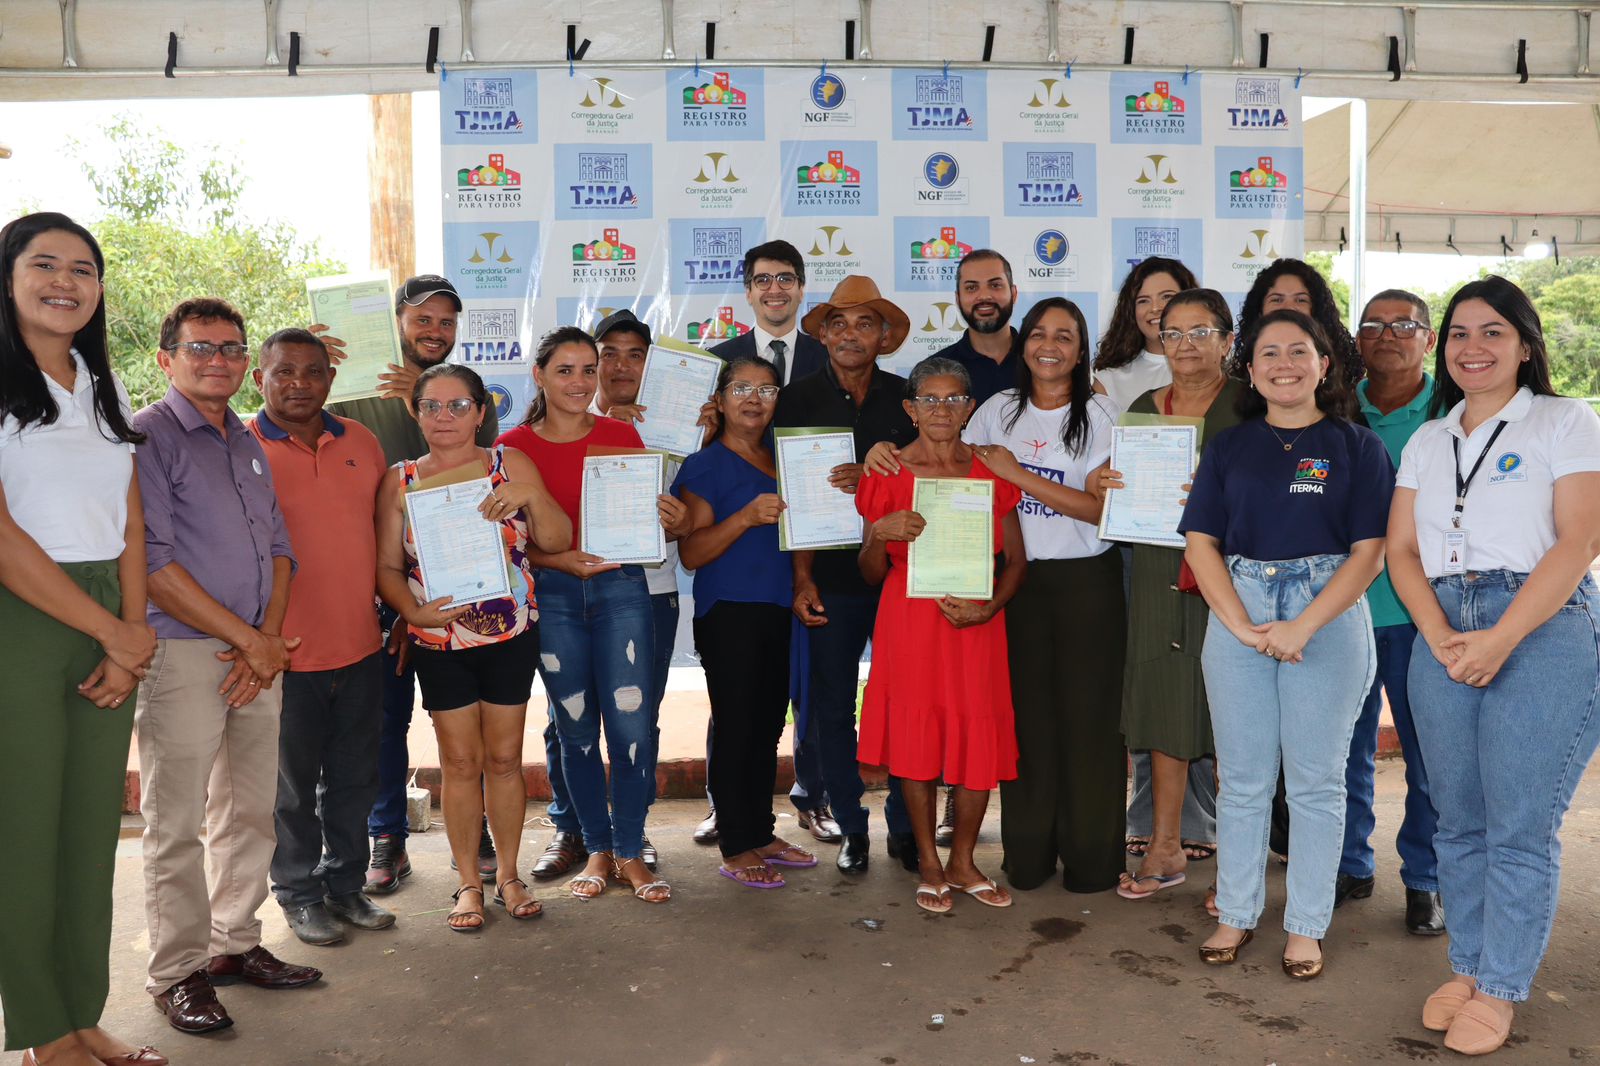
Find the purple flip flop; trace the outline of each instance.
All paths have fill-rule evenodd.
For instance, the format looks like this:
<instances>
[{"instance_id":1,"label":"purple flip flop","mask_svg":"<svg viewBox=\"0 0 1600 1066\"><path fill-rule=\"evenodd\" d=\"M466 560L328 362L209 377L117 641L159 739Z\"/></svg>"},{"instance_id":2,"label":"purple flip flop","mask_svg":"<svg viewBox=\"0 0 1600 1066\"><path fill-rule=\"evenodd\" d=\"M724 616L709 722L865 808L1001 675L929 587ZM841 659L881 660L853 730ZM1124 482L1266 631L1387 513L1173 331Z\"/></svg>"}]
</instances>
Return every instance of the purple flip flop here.
<instances>
[{"instance_id":1,"label":"purple flip flop","mask_svg":"<svg viewBox=\"0 0 1600 1066\"><path fill-rule=\"evenodd\" d=\"M775 889L784 887L786 882L781 879L774 881L754 881L743 879L737 876L738 872L749 871L761 869L757 866L742 867L740 871L730 870L724 866L719 866L718 872L722 876L731 880L744 887L756 889Z\"/></svg>"},{"instance_id":2,"label":"purple flip flop","mask_svg":"<svg viewBox=\"0 0 1600 1066\"><path fill-rule=\"evenodd\" d=\"M799 852L803 850L796 846L790 845L783 850L771 856L767 856L763 858L767 865L794 868L807 869L819 866L819 861L815 856L811 856L808 861L794 861L778 857L791 852Z\"/></svg>"}]
</instances>

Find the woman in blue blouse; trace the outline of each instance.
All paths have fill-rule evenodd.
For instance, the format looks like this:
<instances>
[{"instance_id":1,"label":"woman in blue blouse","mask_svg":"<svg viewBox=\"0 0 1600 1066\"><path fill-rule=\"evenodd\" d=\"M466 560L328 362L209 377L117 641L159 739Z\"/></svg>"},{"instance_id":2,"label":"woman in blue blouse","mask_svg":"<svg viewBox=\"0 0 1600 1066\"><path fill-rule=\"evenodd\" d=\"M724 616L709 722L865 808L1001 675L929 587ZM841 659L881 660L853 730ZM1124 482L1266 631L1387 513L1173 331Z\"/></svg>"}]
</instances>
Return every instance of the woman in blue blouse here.
<instances>
[{"instance_id":1,"label":"woman in blue blouse","mask_svg":"<svg viewBox=\"0 0 1600 1066\"><path fill-rule=\"evenodd\" d=\"M722 370L715 399L723 427L718 437L684 463L673 490L688 507L691 532L679 542L683 567L694 571L695 644L705 671L716 743L716 756L709 767L709 791L716 797L723 876L752 888L774 889L786 883L772 866L811 867L818 863L813 855L776 837L772 801L777 765L777 748L787 714L792 572L789 560L779 549L777 524L784 505L777 494L775 459L765 439L775 411L780 383L772 365L754 356L733 358Z\"/></svg>"},{"instance_id":2,"label":"woman in blue blouse","mask_svg":"<svg viewBox=\"0 0 1600 1066\"><path fill-rule=\"evenodd\" d=\"M1300 311L1280 310L1262 316L1247 330L1241 350L1250 356L1233 370L1249 384L1237 404L1242 423L1217 435L1204 452L1180 528L1187 536L1186 559L1212 612L1201 657L1219 764L1219 927L1199 950L1207 964L1229 964L1251 938L1264 906L1268 825L1281 759L1291 813L1283 969L1292 979L1312 979L1323 971L1321 940L1331 920L1345 809L1345 767L1351 734L1376 668L1374 637L1364 592L1381 568L1394 470L1379 436L1348 421L1354 399L1327 333Z\"/></svg>"}]
</instances>

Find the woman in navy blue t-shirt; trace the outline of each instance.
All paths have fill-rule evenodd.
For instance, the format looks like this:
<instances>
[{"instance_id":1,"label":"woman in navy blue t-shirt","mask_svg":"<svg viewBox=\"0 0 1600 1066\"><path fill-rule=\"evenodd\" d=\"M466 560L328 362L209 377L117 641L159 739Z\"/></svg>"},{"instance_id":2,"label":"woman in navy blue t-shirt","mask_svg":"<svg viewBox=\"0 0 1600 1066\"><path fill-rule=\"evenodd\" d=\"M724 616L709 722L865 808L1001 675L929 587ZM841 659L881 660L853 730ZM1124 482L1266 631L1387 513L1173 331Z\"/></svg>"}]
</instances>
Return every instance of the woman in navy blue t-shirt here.
<instances>
[{"instance_id":1,"label":"woman in navy blue t-shirt","mask_svg":"<svg viewBox=\"0 0 1600 1066\"><path fill-rule=\"evenodd\" d=\"M1250 385L1239 397L1241 424L1217 435L1204 452L1180 527L1187 537L1186 558L1211 609L1202 661L1218 756L1219 927L1199 950L1203 962L1229 964L1251 938L1264 906L1268 823L1281 758L1291 815L1283 969L1293 979L1310 979L1322 973L1321 940L1331 919L1345 812L1345 767L1351 734L1375 670L1375 644L1364 591L1380 570L1394 470L1379 436L1346 420L1354 402L1324 330L1301 311L1283 310L1264 315L1246 332L1241 350L1250 356L1233 370Z\"/></svg>"},{"instance_id":2,"label":"woman in navy blue t-shirt","mask_svg":"<svg viewBox=\"0 0 1600 1066\"><path fill-rule=\"evenodd\" d=\"M692 531L680 541L680 560L694 575L694 641L705 672L716 743L716 759L710 760L708 786L716 801L723 876L753 888L772 889L785 885L773 866L810 867L817 865L815 856L775 836L772 806L778 747L788 707L792 574L789 558L780 551L777 524L784 505L777 494L775 459L765 439L776 408L780 382L771 364L752 356L732 359L722 370L715 399L724 428L713 442L684 462L673 489L688 507Z\"/></svg>"}]
</instances>

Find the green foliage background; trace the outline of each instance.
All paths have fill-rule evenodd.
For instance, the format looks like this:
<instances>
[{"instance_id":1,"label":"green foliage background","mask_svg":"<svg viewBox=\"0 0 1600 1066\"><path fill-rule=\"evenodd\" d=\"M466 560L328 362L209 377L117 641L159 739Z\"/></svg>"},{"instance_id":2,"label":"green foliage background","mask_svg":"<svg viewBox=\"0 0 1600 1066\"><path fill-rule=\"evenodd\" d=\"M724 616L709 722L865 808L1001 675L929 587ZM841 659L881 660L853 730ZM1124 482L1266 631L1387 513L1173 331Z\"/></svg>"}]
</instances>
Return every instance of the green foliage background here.
<instances>
[{"instance_id":1,"label":"green foliage background","mask_svg":"<svg viewBox=\"0 0 1600 1066\"><path fill-rule=\"evenodd\" d=\"M256 344L279 328L307 325L305 279L344 272L346 268L285 222L252 223L239 220L239 205L247 180L238 167L221 162L221 151L188 149L139 128L126 115L105 126L100 134L116 148L110 165L83 164L100 202L102 216L89 222L106 256L105 292L110 349L114 368L124 382L136 410L165 394L167 381L154 356L164 315L183 298L214 295L230 302L244 315L249 340ZM248 377L234 404L241 413L257 409L262 401ZM88 153L80 142L74 146L81 160Z\"/></svg>"}]
</instances>

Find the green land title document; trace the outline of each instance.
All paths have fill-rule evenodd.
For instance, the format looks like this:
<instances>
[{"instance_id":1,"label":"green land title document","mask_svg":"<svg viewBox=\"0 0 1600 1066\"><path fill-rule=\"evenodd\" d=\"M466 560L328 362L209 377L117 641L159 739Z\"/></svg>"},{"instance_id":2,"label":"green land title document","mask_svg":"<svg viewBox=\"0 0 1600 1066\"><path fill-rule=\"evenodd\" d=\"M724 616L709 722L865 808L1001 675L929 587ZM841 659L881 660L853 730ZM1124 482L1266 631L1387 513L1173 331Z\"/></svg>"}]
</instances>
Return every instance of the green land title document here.
<instances>
[{"instance_id":1,"label":"green land title document","mask_svg":"<svg viewBox=\"0 0 1600 1066\"><path fill-rule=\"evenodd\" d=\"M912 507L926 522L924 530L910 546L907 586L907 598L939 598L945 596L984 601L993 597L994 567L994 482L988 479L916 477L914 482Z\"/></svg>"}]
</instances>

